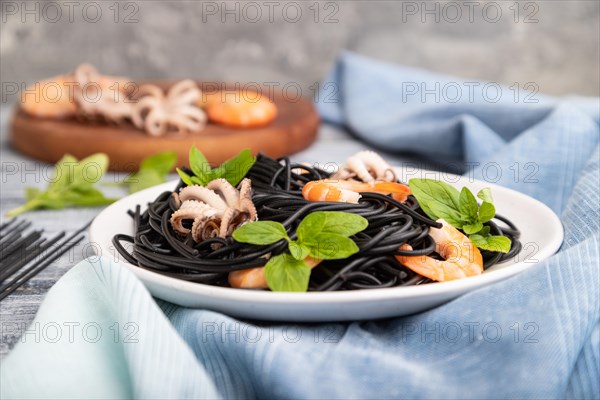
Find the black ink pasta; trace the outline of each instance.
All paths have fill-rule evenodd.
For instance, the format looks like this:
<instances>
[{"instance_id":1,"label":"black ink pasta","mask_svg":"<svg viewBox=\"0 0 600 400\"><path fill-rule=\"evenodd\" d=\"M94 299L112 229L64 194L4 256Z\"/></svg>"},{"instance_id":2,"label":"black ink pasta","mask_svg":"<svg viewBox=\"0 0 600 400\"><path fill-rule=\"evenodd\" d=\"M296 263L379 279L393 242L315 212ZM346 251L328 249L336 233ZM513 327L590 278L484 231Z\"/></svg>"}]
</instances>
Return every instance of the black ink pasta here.
<instances>
[{"instance_id":1,"label":"black ink pasta","mask_svg":"<svg viewBox=\"0 0 600 400\"><path fill-rule=\"evenodd\" d=\"M347 259L322 261L311 273L309 291L353 290L415 285L432 282L401 265L394 255L427 255L438 258L433 240L428 236L429 228L441 226L426 216L412 195L404 204L384 195L373 193L361 193L360 204L316 202L308 202L300 195L304 183L329 177L330 173L318 168L293 163L287 158L276 160L260 155L246 176L252 180L253 196L259 219L281 222L294 240L296 227L305 216L314 211L342 211L355 213L367 219L369 224L366 229L352 237L361 251ZM129 212L134 224L134 235L117 234L113 239L113 244L126 261L145 269L178 279L220 286L228 286L228 272L262 266L266 263L264 256L281 254L288 247L285 240L266 246L259 246L234 242L233 238L215 238L195 244L190 235L184 237L174 232L169 221L172 214L177 208L171 193L167 191L158 196L142 214L140 206ZM513 257L520 252L519 231L509 220L497 215L494 220L487 223L493 235L503 235L511 239L511 249L507 254L481 250L485 269ZM407 242L413 251L400 251L399 247ZM174 190L178 190L184 185L181 181Z\"/></svg>"}]
</instances>

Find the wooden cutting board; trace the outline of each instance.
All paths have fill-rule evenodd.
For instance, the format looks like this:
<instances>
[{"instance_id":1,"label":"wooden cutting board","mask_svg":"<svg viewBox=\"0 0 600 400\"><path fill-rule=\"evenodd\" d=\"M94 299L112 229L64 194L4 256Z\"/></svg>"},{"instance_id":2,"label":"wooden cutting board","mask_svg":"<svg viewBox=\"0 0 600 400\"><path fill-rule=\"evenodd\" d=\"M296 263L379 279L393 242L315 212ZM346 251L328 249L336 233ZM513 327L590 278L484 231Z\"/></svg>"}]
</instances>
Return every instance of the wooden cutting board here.
<instances>
[{"instance_id":1,"label":"wooden cutting board","mask_svg":"<svg viewBox=\"0 0 600 400\"><path fill-rule=\"evenodd\" d=\"M98 152L106 153L110 159L109 169L113 171L135 171L145 157L163 151L175 151L178 155L177 165L187 165L189 149L194 146L201 150L212 164L219 164L239 153L242 149L249 148L254 153L262 152L271 157L278 157L290 155L307 147L315 141L319 122L319 117L312 103L303 98L292 101L279 94L274 94L272 98L278 109L278 114L275 120L265 127L252 129L235 129L209 123L202 132L185 135L170 134L160 137L152 137L130 125L118 126L72 120L58 120L35 118L18 109L14 113L10 126L10 139L13 147L28 156L46 162L54 163L67 153L79 158L85 157ZM168 87L170 82L152 82L163 87Z\"/></svg>"}]
</instances>

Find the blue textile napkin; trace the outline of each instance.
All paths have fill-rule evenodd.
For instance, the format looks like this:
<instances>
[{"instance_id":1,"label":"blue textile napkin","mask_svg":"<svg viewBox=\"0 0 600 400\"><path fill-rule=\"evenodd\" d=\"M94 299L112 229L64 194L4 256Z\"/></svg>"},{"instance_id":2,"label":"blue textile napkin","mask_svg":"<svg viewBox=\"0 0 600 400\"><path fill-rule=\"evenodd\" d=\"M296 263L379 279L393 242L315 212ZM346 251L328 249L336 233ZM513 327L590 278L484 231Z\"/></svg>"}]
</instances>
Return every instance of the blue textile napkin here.
<instances>
[{"instance_id":1,"label":"blue textile napkin","mask_svg":"<svg viewBox=\"0 0 600 400\"><path fill-rule=\"evenodd\" d=\"M355 136L389 151L409 151L443 160L469 162L477 179L490 178L485 166L496 162L504 174L493 180L540 199L561 216L565 231L565 241L559 253L519 275L467 294L447 304L417 315L381 321L321 324L259 323L235 319L212 311L185 308L154 299L129 271L105 258L91 258L74 267L49 292L27 334L1 365L1 398L380 398L600 398L600 352L599 113L598 99L558 99L539 96L537 105L514 100L514 93L504 86L498 100L478 90L456 101L451 95L440 95L439 101L414 96L414 85L465 84L464 80L371 61L351 54L343 54L328 80L338 90L318 105L325 120L346 126ZM534 165L535 179L515 179L510 168L517 163Z\"/></svg>"}]
</instances>

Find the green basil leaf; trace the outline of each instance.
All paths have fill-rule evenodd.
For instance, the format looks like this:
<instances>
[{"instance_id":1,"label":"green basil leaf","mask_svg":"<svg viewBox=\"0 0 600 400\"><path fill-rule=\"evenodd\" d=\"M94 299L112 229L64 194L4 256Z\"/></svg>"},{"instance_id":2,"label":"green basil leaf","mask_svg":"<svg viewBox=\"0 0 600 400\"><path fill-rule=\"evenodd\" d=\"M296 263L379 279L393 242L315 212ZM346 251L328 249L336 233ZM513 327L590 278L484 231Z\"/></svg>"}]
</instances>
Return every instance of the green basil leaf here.
<instances>
[{"instance_id":1,"label":"green basil leaf","mask_svg":"<svg viewBox=\"0 0 600 400\"><path fill-rule=\"evenodd\" d=\"M78 164L78 160L74 157L68 154L66 154L56 163L53 177L50 184L48 188L50 190L59 190L64 187L69 185L72 182L74 174L74 170Z\"/></svg>"},{"instance_id":2,"label":"green basil leaf","mask_svg":"<svg viewBox=\"0 0 600 400\"><path fill-rule=\"evenodd\" d=\"M490 188L483 188L478 192L477 197L483 201L483 202L492 203L493 203L493 200Z\"/></svg>"},{"instance_id":3,"label":"green basil leaf","mask_svg":"<svg viewBox=\"0 0 600 400\"><path fill-rule=\"evenodd\" d=\"M456 226L453 222L449 221L444 215L450 218L455 222L460 221L460 212L459 208L460 200L460 194L458 190L452 186L446 183L429 179L424 179L414 178L409 180L409 186L413 194L417 199L424 212L431 218L435 220L443 218L452 225Z\"/></svg>"},{"instance_id":4,"label":"green basil leaf","mask_svg":"<svg viewBox=\"0 0 600 400\"><path fill-rule=\"evenodd\" d=\"M368 220L361 216L356 214L345 212L336 212L317 212L312 214L324 214L326 218L325 223L321 231L323 233L328 233L337 234L348 237L364 230L368 225Z\"/></svg>"},{"instance_id":5,"label":"green basil leaf","mask_svg":"<svg viewBox=\"0 0 600 400\"><path fill-rule=\"evenodd\" d=\"M478 209L479 207L476 199L472 192L466 187L463 187L460 193L459 200L460 200L459 209L463 220L468 224L476 224L478 221Z\"/></svg>"},{"instance_id":6,"label":"green basil leaf","mask_svg":"<svg viewBox=\"0 0 600 400\"><path fill-rule=\"evenodd\" d=\"M511 247L511 243L510 239L504 236L491 236L485 237L477 234L475 235L470 235L469 238L478 248L485 250L497 252L508 253Z\"/></svg>"},{"instance_id":7,"label":"green basil leaf","mask_svg":"<svg viewBox=\"0 0 600 400\"><path fill-rule=\"evenodd\" d=\"M180 169L178 167L176 170L179 175L181 179L186 185L190 186L194 185L194 183L189 175Z\"/></svg>"},{"instance_id":8,"label":"green basil leaf","mask_svg":"<svg viewBox=\"0 0 600 400\"><path fill-rule=\"evenodd\" d=\"M39 208L45 208L58 209L63 208L68 204L68 200L64 194L70 192L47 191L41 193L35 198L30 201L23 206L29 208L30 204L35 206L30 209Z\"/></svg>"},{"instance_id":9,"label":"green basil leaf","mask_svg":"<svg viewBox=\"0 0 600 400\"><path fill-rule=\"evenodd\" d=\"M165 180L165 176L154 170L148 169L143 169L129 178L129 192L132 193L154 186L163 183Z\"/></svg>"},{"instance_id":10,"label":"green basil leaf","mask_svg":"<svg viewBox=\"0 0 600 400\"><path fill-rule=\"evenodd\" d=\"M359 248L353 240L344 236L338 234L324 233L313 236L309 242L303 242L303 244L309 247L311 256L317 259L333 260L338 259L345 259L358 252Z\"/></svg>"},{"instance_id":11,"label":"green basil leaf","mask_svg":"<svg viewBox=\"0 0 600 400\"><path fill-rule=\"evenodd\" d=\"M210 182L210 179L206 181L202 180L195 176L191 176L192 185L193 184L197 185L201 185L203 186Z\"/></svg>"},{"instance_id":12,"label":"green basil leaf","mask_svg":"<svg viewBox=\"0 0 600 400\"><path fill-rule=\"evenodd\" d=\"M487 202L483 202L479 209L479 221L483 223L488 221L492 219L495 215L496 211L494 205L491 203Z\"/></svg>"},{"instance_id":13,"label":"green basil leaf","mask_svg":"<svg viewBox=\"0 0 600 400\"><path fill-rule=\"evenodd\" d=\"M69 206L93 206L110 204L117 199L107 198L97 189L89 185L84 185L71 188L67 190L57 191L47 191L41 193L23 206L28 209L41 208L59 209Z\"/></svg>"},{"instance_id":14,"label":"green basil leaf","mask_svg":"<svg viewBox=\"0 0 600 400\"><path fill-rule=\"evenodd\" d=\"M213 170L214 175L211 180L213 179L222 178L226 179L228 182L234 186L238 185L240 181L244 178L251 167L255 163L256 159L248 149L244 149L236 156L224 162Z\"/></svg>"},{"instance_id":15,"label":"green basil leaf","mask_svg":"<svg viewBox=\"0 0 600 400\"><path fill-rule=\"evenodd\" d=\"M177 159L177 154L174 152L162 152L146 158L141 162L139 171L125 180L125 183L129 184L129 192L132 193L163 183L166 179L167 174L171 171L175 164ZM181 172L189 178L182 170Z\"/></svg>"},{"instance_id":16,"label":"green basil leaf","mask_svg":"<svg viewBox=\"0 0 600 400\"><path fill-rule=\"evenodd\" d=\"M470 234L474 234L480 232L483 227L483 224L479 222L478 222L474 224L469 224L463 225L462 230L468 235Z\"/></svg>"},{"instance_id":17,"label":"green basil leaf","mask_svg":"<svg viewBox=\"0 0 600 400\"><path fill-rule=\"evenodd\" d=\"M41 209L61 209L65 208L68 204L63 201L64 200L58 199L41 199L37 201L36 202L36 207L34 208Z\"/></svg>"},{"instance_id":18,"label":"green basil leaf","mask_svg":"<svg viewBox=\"0 0 600 400\"><path fill-rule=\"evenodd\" d=\"M75 185L92 185L100 180L105 173L108 167L109 159L107 155L102 153L97 153L79 161L73 171L72 184Z\"/></svg>"},{"instance_id":19,"label":"green basil leaf","mask_svg":"<svg viewBox=\"0 0 600 400\"><path fill-rule=\"evenodd\" d=\"M277 222L271 221L257 221L243 225L233 232L233 238L237 241L243 243L247 243L259 245L268 245L277 242L282 239L290 240L283 225Z\"/></svg>"},{"instance_id":20,"label":"green basil leaf","mask_svg":"<svg viewBox=\"0 0 600 400\"><path fill-rule=\"evenodd\" d=\"M310 240L311 236L314 236L322 231L327 219L325 213L321 212L313 212L303 218L298 227L296 233L300 242Z\"/></svg>"},{"instance_id":21,"label":"green basil leaf","mask_svg":"<svg viewBox=\"0 0 600 400\"><path fill-rule=\"evenodd\" d=\"M205 157L196 147L191 147L189 155L189 161L190 167L194 174L199 180L201 185L206 185L211 180L210 177L212 170L208 161Z\"/></svg>"},{"instance_id":22,"label":"green basil leaf","mask_svg":"<svg viewBox=\"0 0 600 400\"><path fill-rule=\"evenodd\" d=\"M272 291L287 292L307 292L311 270L303 260L298 260L287 253L283 253L273 257L267 262L265 269L265 276L269 287Z\"/></svg>"},{"instance_id":23,"label":"green basil leaf","mask_svg":"<svg viewBox=\"0 0 600 400\"><path fill-rule=\"evenodd\" d=\"M30 201L39 196L42 192L40 189L32 187L26 187L25 192L25 197L27 201Z\"/></svg>"},{"instance_id":24,"label":"green basil leaf","mask_svg":"<svg viewBox=\"0 0 600 400\"><path fill-rule=\"evenodd\" d=\"M485 237L490 235L489 234L491 229L490 226L484 226L477 234Z\"/></svg>"},{"instance_id":25,"label":"green basil leaf","mask_svg":"<svg viewBox=\"0 0 600 400\"><path fill-rule=\"evenodd\" d=\"M177 161L177 152L162 152L148 157L143 160L140 165L140 171L145 170L151 170L155 172L160 175L166 175L172 170L175 165Z\"/></svg>"},{"instance_id":26,"label":"green basil leaf","mask_svg":"<svg viewBox=\"0 0 600 400\"><path fill-rule=\"evenodd\" d=\"M310 247L309 247L304 244L297 241L290 241L288 246L290 253L295 259L300 260L304 260L310 253Z\"/></svg>"},{"instance_id":27,"label":"green basil leaf","mask_svg":"<svg viewBox=\"0 0 600 400\"><path fill-rule=\"evenodd\" d=\"M346 212L321 212L314 212L305 217L298 227L297 232L299 241L309 241L313 237L321 233L328 233L341 235L346 237L351 236L365 229L368 225L368 221L362 216Z\"/></svg>"},{"instance_id":28,"label":"green basil leaf","mask_svg":"<svg viewBox=\"0 0 600 400\"><path fill-rule=\"evenodd\" d=\"M13 216L32 210L40 208L48 208L57 209L69 206L92 206L109 204L117 200L105 197L94 185L104 174L108 166L108 157L104 154L98 153L80 161L69 155L65 155L55 166L54 178L45 191L35 188L27 188L25 194L27 202L21 206L7 212L6 215Z\"/></svg>"},{"instance_id":29,"label":"green basil leaf","mask_svg":"<svg viewBox=\"0 0 600 400\"><path fill-rule=\"evenodd\" d=\"M106 198L102 192L95 188L91 187L87 187L82 191L76 190L70 191L62 196L62 200L68 204L66 205L85 206L94 206L110 204L116 200L111 198Z\"/></svg>"},{"instance_id":30,"label":"green basil leaf","mask_svg":"<svg viewBox=\"0 0 600 400\"><path fill-rule=\"evenodd\" d=\"M437 215L436 220L441 218L456 228L461 229L465 222L463 220L460 211L450 208L442 204L434 203L430 203L429 208Z\"/></svg>"}]
</instances>

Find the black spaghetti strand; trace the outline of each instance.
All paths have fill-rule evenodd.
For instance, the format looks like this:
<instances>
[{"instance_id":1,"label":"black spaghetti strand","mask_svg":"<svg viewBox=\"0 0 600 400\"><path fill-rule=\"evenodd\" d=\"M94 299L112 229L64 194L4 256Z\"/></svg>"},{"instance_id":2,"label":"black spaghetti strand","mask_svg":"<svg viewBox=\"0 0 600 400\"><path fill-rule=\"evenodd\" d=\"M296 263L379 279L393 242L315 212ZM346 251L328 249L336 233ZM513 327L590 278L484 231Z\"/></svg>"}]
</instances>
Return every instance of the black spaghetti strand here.
<instances>
[{"instance_id":1,"label":"black spaghetti strand","mask_svg":"<svg viewBox=\"0 0 600 400\"><path fill-rule=\"evenodd\" d=\"M260 219L281 222L292 239L301 220L314 211L343 211L360 215L369 221L368 228L352 237L360 251L346 260L325 260L312 270L309 285L309 291L355 290L426 284L431 281L402 265L396 256L427 256L440 259L436 251L436 244L428 232L431 227L439 228L440 224L427 217L412 195L403 204L388 196L375 193L362 193L358 204L322 202L309 202L302 197L301 190L306 182L329 178L332 174L317 167L294 163L285 157L276 161L261 154L246 176L252 181L254 203ZM268 258L286 251L288 243L285 239L265 247L239 243L232 238L215 237L197 244L189 235L180 235L171 228L170 215L179 208L178 198L169 191L162 193L143 210L140 206L128 212L133 221L133 235L118 234L113 239L113 244L126 261L142 268L174 278L199 283L228 287L228 273L266 265ZM519 238L520 232L512 222L500 215L486 224L493 235L504 235L512 241L509 253L481 251L485 269L515 257L522 248ZM398 249L405 244L411 245L411 251ZM174 191L178 191L186 185L180 181ZM191 227L191 221L184 221L184 226Z\"/></svg>"}]
</instances>

